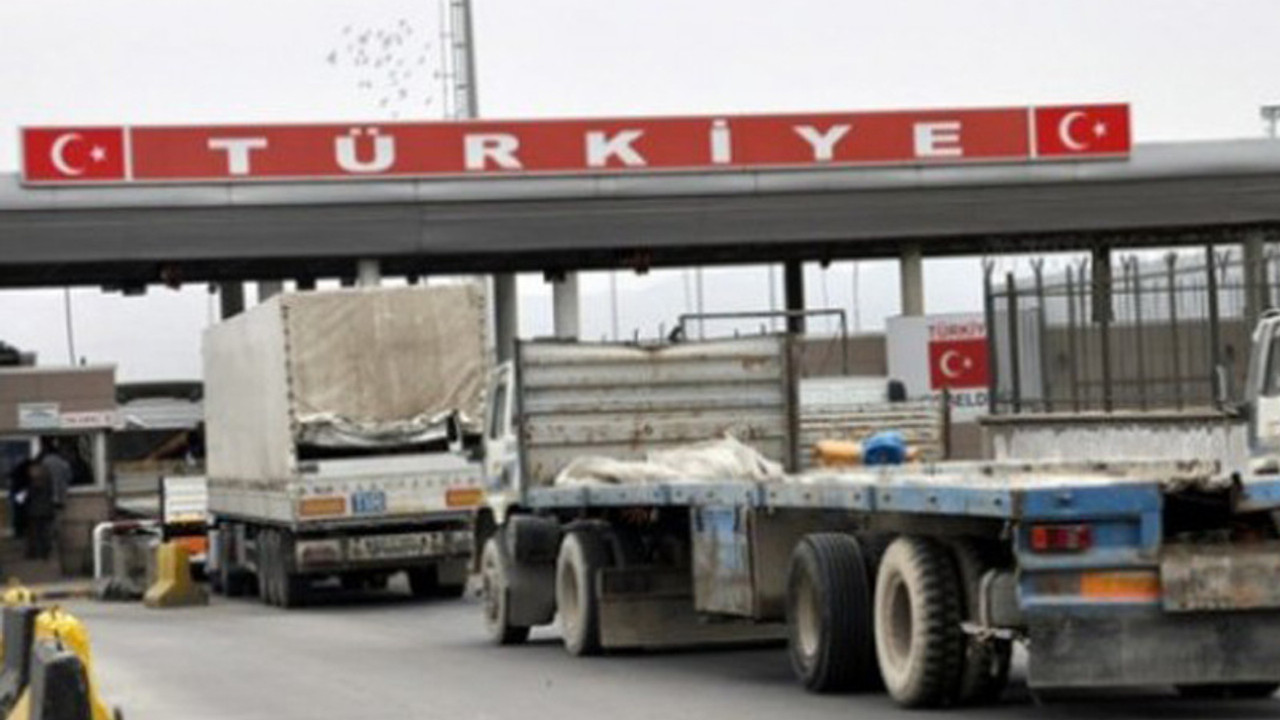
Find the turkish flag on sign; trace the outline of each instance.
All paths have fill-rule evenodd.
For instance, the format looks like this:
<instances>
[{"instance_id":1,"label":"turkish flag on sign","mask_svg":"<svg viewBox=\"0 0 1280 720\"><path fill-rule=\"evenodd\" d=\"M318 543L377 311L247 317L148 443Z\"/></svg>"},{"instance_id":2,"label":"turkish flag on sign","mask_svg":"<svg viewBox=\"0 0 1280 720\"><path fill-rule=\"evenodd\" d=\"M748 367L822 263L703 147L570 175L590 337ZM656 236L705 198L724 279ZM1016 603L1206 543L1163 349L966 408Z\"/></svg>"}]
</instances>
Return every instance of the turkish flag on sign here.
<instances>
[{"instance_id":1,"label":"turkish flag on sign","mask_svg":"<svg viewBox=\"0 0 1280 720\"><path fill-rule=\"evenodd\" d=\"M1080 106L1042 107L1035 109L1035 120L1038 157L1051 157L1123 154L1130 152L1131 144L1128 104Z\"/></svg>"},{"instance_id":2,"label":"turkish flag on sign","mask_svg":"<svg viewBox=\"0 0 1280 720\"><path fill-rule=\"evenodd\" d=\"M24 150L23 171L25 180L54 180L61 181L126 179L125 132L123 128L66 128L54 129L24 129L23 146Z\"/></svg>"},{"instance_id":3,"label":"turkish flag on sign","mask_svg":"<svg viewBox=\"0 0 1280 720\"><path fill-rule=\"evenodd\" d=\"M933 390L984 388L988 386L989 378L988 347L986 338L933 341L929 343L929 355L931 386Z\"/></svg>"}]
</instances>

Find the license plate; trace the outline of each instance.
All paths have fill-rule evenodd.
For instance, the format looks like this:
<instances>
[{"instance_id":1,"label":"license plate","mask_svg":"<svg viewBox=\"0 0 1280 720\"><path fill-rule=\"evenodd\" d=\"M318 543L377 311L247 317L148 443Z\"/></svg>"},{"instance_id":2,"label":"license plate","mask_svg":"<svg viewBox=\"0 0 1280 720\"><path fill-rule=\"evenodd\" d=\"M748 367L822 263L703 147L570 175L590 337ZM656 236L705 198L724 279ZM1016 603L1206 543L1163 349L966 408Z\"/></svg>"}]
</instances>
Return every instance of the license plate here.
<instances>
[{"instance_id":1,"label":"license plate","mask_svg":"<svg viewBox=\"0 0 1280 720\"><path fill-rule=\"evenodd\" d=\"M466 551L466 532L443 531L424 533L407 533L349 538L347 557L351 560L381 560L457 554Z\"/></svg>"},{"instance_id":2,"label":"license plate","mask_svg":"<svg viewBox=\"0 0 1280 720\"><path fill-rule=\"evenodd\" d=\"M1280 576L1280 543L1260 543L1248 545L1165 546L1161 563L1161 579L1164 609L1171 612L1280 609L1280 584L1275 579Z\"/></svg>"},{"instance_id":3,"label":"license plate","mask_svg":"<svg viewBox=\"0 0 1280 720\"><path fill-rule=\"evenodd\" d=\"M358 491L351 494L351 504L353 515L385 514L387 509L386 493L381 490L371 490L367 491Z\"/></svg>"}]
</instances>

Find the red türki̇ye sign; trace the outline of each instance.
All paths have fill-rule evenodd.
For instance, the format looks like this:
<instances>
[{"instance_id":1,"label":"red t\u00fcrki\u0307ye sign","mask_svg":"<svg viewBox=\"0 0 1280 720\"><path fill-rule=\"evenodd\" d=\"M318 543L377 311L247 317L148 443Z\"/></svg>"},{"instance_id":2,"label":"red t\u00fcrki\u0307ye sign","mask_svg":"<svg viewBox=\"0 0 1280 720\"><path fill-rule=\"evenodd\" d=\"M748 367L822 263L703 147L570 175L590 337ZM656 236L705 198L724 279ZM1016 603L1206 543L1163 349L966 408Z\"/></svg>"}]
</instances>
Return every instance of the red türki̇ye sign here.
<instances>
[{"instance_id":1,"label":"red t\u00fcrki\u0307ye sign","mask_svg":"<svg viewBox=\"0 0 1280 720\"><path fill-rule=\"evenodd\" d=\"M26 184L155 183L317 180L529 174L578 174L952 164L1123 158L1131 151L1129 108L1123 104L1024 108L612 119L162 127L35 127L22 130L23 178Z\"/></svg>"}]
</instances>

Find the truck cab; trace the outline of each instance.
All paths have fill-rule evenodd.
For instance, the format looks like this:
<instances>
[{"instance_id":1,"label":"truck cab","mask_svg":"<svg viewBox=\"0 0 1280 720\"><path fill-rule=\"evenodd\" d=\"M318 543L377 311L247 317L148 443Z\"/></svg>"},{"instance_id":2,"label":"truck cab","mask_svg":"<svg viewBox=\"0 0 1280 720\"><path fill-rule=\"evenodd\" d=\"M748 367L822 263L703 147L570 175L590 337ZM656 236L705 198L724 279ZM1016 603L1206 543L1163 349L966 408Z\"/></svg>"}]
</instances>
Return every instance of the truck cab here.
<instances>
[{"instance_id":1,"label":"truck cab","mask_svg":"<svg viewBox=\"0 0 1280 720\"><path fill-rule=\"evenodd\" d=\"M1254 331L1245 394L1245 407L1249 422L1249 440L1254 472L1272 474L1280 472L1280 310L1271 310L1264 314Z\"/></svg>"},{"instance_id":2,"label":"truck cab","mask_svg":"<svg viewBox=\"0 0 1280 720\"><path fill-rule=\"evenodd\" d=\"M515 429L515 414L516 396L514 363L506 362L499 365L492 371L487 391L482 448L482 459L487 502L499 524L504 520L507 509L517 501L522 488L519 455L519 439Z\"/></svg>"}]
</instances>

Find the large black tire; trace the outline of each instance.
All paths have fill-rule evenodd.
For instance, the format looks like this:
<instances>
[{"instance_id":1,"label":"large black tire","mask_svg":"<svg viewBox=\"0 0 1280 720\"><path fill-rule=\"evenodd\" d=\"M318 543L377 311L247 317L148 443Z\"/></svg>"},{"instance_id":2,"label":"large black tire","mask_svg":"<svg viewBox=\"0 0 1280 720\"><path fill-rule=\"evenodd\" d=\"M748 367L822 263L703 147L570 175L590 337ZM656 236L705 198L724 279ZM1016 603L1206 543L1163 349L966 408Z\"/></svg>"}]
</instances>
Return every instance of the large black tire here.
<instances>
[{"instance_id":1,"label":"large black tire","mask_svg":"<svg viewBox=\"0 0 1280 720\"><path fill-rule=\"evenodd\" d=\"M277 588L277 605L282 608L294 608L303 606L307 602L310 581L305 576L290 572L287 558L293 556L293 549L292 540L284 532L276 531L274 570L276 574L275 580Z\"/></svg>"},{"instance_id":2,"label":"large black tire","mask_svg":"<svg viewBox=\"0 0 1280 720\"><path fill-rule=\"evenodd\" d=\"M278 595L276 580L277 573L275 567L277 552L275 548L277 534L271 530L260 530L257 537L257 580L259 599L268 606L276 606Z\"/></svg>"},{"instance_id":3,"label":"large black tire","mask_svg":"<svg viewBox=\"0 0 1280 720\"><path fill-rule=\"evenodd\" d=\"M409 585L412 595L417 598L432 598L438 595L440 588L438 577L438 569L434 566L429 567L417 568L407 571Z\"/></svg>"},{"instance_id":4,"label":"large black tire","mask_svg":"<svg viewBox=\"0 0 1280 720\"><path fill-rule=\"evenodd\" d=\"M957 704L978 705L996 702L1002 694L1008 682L1013 644L1008 640L966 636L964 658L956 699ZM975 540L961 539L951 543L961 590L964 597L963 618L970 622L978 622L981 617L979 586L983 575L993 566L993 562Z\"/></svg>"},{"instance_id":5,"label":"large black tire","mask_svg":"<svg viewBox=\"0 0 1280 720\"><path fill-rule=\"evenodd\" d=\"M211 584L218 585L218 592L229 598L240 597L251 594L252 589L248 574L243 570L234 565L231 538L235 536L231 525L220 525L221 534L218 551L218 569L215 574L217 578L216 584L211 577Z\"/></svg>"},{"instance_id":6,"label":"large black tire","mask_svg":"<svg viewBox=\"0 0 1280 720\"><path fill-rule=\"evenodd\" d=\"M568 533L562 543L557 557L555 582L556 600L564 646L569 653L576 656L598 655L602 650L599 623L599 599L597 591L597 580L600 570L608 565L609 549L599 533L590 529L578 529Z\"/></svg>"},{"instance_id":7,"label":"large black tire","mask_svg":"<svg viewBox=\"0 0 1280 720\"><path fill-rule=\"evenodd\" d=\"M1228 700L1237 699L1265 699L1274 695L1280 688L1280 683L1267 682L1241 683L1198 685L1181 685L1175 687L1181 697L1192 699Z\"/></svg>"},{"instance_id":8,"label":"large black tire","mask_svg":"<svg viewBox=\"0 0 1280 720\"><path fill-rule=\"evenodd\" d=\"M460 598L465 594L466 586L465 584L441 584L437 586L436 597L443 599L456 599Z\"/></svg>"},{"instance_id":9,"label":"large black tire","mask_svg":"<svg viewBox=\"0 0 1280 720\"><path fill-rule=\"evenodd\" d=\"M425 598L454 599L461 597L465 590L465 584L444 584L439 581L440 573L438 565L424 568L418 568L407 571L410 589L415 598Z\"/></svg>"},{"instance_id":10,"label":"large black tire","mask_svg":"<svg viewBox=\"0 0 1280 720\"><path fill-rule=\"evenodd\" d=\"M506 551L501 530L487 538L482 552L480 565L481 583L481 597L486 632L492 641L499 645L522 644L528 640L530 627L513 625L510 620L510 597L509 593L511 561Z\"/></svg>"},{"instance_id":11,"label":"large black tire","mask_svg":"<svg viewBox=\"0 0 1280 720\"><path fill-rule=\"evenodd\" d=\"M259 595L263 602L271 606L286 608L300 607L305 601L308 583L305 577L289 573L286 560L286 553L289 549L287 539L282 532L272 529L261 530L258 537L259 556L258 561L258 575Z\"/></svg>"},{"instance_id":12,"label":"large black tire","mask_svg":"<svg viewBox=\"0 0 1280 720\"><path fill-rule=\"evenodd\" d=\"M905 707L938 707L953 703L957 693L966 641L960 626L961 601L955 564L948 549L936 542L925 538L904 536L893 540L881 560L874 596L873 615L877 658L886 689L896 702Z\"/></svg>"},{"instance_id":13,"label":"large black tire","mask_svg":"<svg viewBox=\"0 0 1280 720\"><path fill-rule=\"evenodd\" d=\"M872 593L866 562L859 541L852 536L834 533L806 535L793 551L788 577L787 614L790 659L794 672L805 687L814 692L866 691L877 689L880 681L876 659L872 620Z\"/></svg>"}]
</instances>

